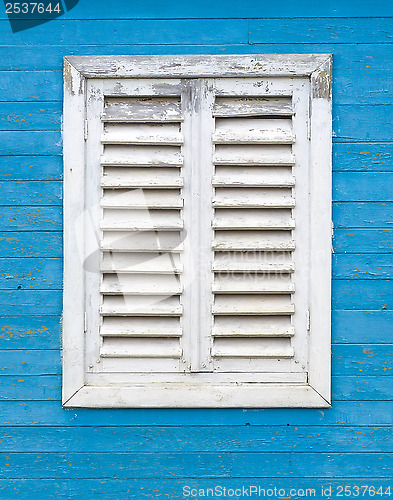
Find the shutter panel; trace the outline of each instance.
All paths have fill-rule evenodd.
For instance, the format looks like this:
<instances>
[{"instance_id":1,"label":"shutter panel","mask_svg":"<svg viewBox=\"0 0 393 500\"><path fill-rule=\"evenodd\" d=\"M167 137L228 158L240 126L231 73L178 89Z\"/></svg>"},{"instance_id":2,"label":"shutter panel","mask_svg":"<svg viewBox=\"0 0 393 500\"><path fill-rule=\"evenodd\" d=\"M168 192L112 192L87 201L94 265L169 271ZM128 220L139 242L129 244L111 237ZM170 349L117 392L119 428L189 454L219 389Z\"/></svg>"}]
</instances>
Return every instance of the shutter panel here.
<instances>
[{"instance_id":1,"label":"shutter panel","mask_svg":"<svg viewBox=\"0 0 393 500\"><path fill-rule=\"evenodd\" d=\"M241 87L216 80L217 93L212 114L216 121L213 135L215 172L213 179L213 250L214 296L211 352L216 372L302 372L298 362L302 357L302 348L295 361L294 337L301 337L303 342L307 342L305 325L295 332L294 316L298 313L295 307L296 285L295 262L295 228L296 186L304 180L297 177L299 162L295 156L297 136L293 91L293 85L280 90L281 95L257 94L252 83L242 82ZM308 140L299 133L299 141Z\"/></svg>"},{"instance_id":2,"label":"shutter panel","mask_svg":"<svg viewBox=\"0 0 393 500\"><path fill-rule=\"evenodd\" d=\"M65 62L65 206L64 377L63 401L65 406L118 407L329 407L330 231L330 58L325 55L289 56L181 56L98 58L73 57Z\"/></svg>"},{"instance_id":3,"label":"shutter panel","mask_svg":"<svg viewBox=\"0 0 393 500\"><path fill-rule=\"evenodd\" d=\"M101 211L100 269L101 317L100 333L102 340L100 351L102 370L106 372L177 372L182 351L180 344L182 307L181 301L182 289L181 275L183 268L182 241L183 222L182 211L184 205L182 191L183 145L181 95L167 96L157 95L143 96L105 95L102 116L102 131L101 184L102 188Z\"/></svg>"}]
</instances>

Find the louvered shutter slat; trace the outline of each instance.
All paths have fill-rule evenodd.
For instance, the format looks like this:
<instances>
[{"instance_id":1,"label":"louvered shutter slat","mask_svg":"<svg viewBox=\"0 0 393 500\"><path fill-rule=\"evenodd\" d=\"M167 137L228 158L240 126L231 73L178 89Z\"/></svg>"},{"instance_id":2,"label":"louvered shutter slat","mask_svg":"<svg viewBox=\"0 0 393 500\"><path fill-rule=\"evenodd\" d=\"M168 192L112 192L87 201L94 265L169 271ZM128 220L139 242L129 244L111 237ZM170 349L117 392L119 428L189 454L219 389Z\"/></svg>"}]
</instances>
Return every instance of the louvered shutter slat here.
<instances>
[{"instance_id":1,"label":"louvered shutter slat","mask_svg":"<svg viewBox=\"0 0 393 500\"><path fill-rule=\"evenodd\" d=\"M178 371L182 351L179 340L182 335L181 317L183 312L181 297L183 290L181 275L183 270L182 255L183 249L182 238L183 222L182 211L184 204L181 188L183 184L181 172L183 163L182 147L183 143L181 97L144 97L110 96L105 98L104 110L101 117L103 128L101 138L103 149L101 160L102 170L101 185L103 189L101 203L102 214L100 228L102 232L101 245L101 278L100 291L102 298L100 335L102 339L100 350L104 371ZM128 358L129 364L123 365Z\"/></svg>"},{"instance_id":2,"label":"louvered shutter slat","mask_svg":"<svg viewBox=\"0 0 393 500\"><path fill-rule=\"evenodd\" d=\"M285 360L290 361L295 356L291 340L295 333L291 318L295 312L291 294L296 293L293 279L294 265L292 252L295 248L292 231L296 227L292 212L295 202L291 189L295 183L292 168L296 161L291 145L295 140L292 122L293 109L291 96L278 98L237 97L216 97L213 113L216 117L213 139L215 146L213 160L216 169L213 181L215 192L212 202L214 213L212 224L214 232L213 247L215 254L212 268L215 275L212 290L214 295L213 314L213 343L211 353L218 371L237 371L247 370L245 363L249 363L249 370L262 371L267 368L265 359L281 360L281 369L289 369L289 365L282 365Z\"/></svg>"}]
</instances>

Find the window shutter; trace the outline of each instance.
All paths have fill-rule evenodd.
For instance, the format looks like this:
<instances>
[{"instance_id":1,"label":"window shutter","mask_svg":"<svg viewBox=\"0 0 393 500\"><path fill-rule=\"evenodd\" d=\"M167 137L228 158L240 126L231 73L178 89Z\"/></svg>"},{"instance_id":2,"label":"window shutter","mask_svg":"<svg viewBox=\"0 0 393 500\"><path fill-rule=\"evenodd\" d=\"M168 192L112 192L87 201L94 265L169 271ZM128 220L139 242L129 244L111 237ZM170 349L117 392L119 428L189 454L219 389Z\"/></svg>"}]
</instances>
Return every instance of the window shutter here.
<instances>
[{"instance_id":1,"label":"window shutter","mask_svg":"<svg viewBox=\"0 0 393 500\"><path fill-rule=\"evenodd\" d=\"M84 117L73 152L69 150L73 134L65 128L66 198L66 238L64 343L64 401L67 406L328 406L329 379L328 344L329 282L319 294L320 280L329 277L330 229L329 155L330 147L330 95L321 79L331 61L326 57L289 56L293 70L271 64L271 71L261 70L257 61L248 57L240 61L205 56L209 69L196 57L185 58L184 67L162 57L161 64L141 58L107 69L107 59L97 60L105 70L90 69L91 59L73 58L66 62L65 123L73 123L77 109ZM84 264L67 273L70 263L67 258L78 247ZM83 316L84 336L69 335L70 326L80 324ZM84 304L72 318L68 308L79 300ZM71 295L71 273L82 289ZM78 376L71 374L71 364L77 367ZM78 391L67 390L67 386L79 386Z\"/></svg>"}]
</instances>

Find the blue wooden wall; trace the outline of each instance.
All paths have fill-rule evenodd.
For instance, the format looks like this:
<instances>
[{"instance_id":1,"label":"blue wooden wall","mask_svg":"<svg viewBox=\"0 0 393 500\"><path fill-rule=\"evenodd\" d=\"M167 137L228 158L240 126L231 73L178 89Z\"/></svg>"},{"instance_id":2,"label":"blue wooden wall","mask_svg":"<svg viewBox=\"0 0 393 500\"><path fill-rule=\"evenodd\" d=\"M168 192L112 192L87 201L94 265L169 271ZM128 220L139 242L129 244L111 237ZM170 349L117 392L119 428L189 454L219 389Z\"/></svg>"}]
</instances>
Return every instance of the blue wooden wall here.
<instances>
[{"instance_id":1,"label":"blue wooden wall","mask_svg":"<svg viewBox=\"0 0 393 500\"><path fill-rule=\"evenodd\" d=\"M315 488L319 499L321 487L344 485L388 486L392 479L393 348L393 5L390 0L317 2L304 0L277 2L242 0L187 0L116 2L82 0L65 17L13 35L3 10L0 19L0 291L0 499L61 498L152 498L181 499L183 486L207 487L252 485L282 488ZM188 54L307 53L322 52L334 53L334 169L333 342L333 404L331 409L236 410L62 410L61 403L60 323L62 292L62 170L61 147L62 57L71 54Z\"/></svg>"}]
</instances>

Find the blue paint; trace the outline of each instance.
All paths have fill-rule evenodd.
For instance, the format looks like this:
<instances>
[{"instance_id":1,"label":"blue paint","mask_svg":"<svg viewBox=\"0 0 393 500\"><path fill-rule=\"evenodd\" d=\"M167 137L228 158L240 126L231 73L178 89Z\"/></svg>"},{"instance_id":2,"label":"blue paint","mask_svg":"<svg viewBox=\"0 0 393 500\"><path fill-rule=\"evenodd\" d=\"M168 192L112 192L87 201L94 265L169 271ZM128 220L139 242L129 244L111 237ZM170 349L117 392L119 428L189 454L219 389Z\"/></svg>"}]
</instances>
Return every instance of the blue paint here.
<instances>
[{"instance_id":1,"label":"blue paint","mask_svg":"<svg viewBox=\"0 0 393 500\"><path fill-rule=\"evenodd\" d=\"M7 500L31 498L31 493L48 498L181 498L184 484L213 488L218 482L227 487L258 483L266 487L316 487L319 499L322 487L362 483L388 486L392 474L392 448L393 245L393 78L388 64L393 55L392 3L385 0L317 3L305 0L277 4L247 0L148 2L81 2L69 13L55 21L13 35L4 14L0 12L0 122L0 368L0 451L0 498ZM333 94L334 139L333 152L334 241L332 297L332 366L333 408L321 411L312 409L256 410L62 410L61 405L62 220L61 161L62 57L68 54L185 54L310 53L334 53Z\"/></svg>"}]
</instances>

